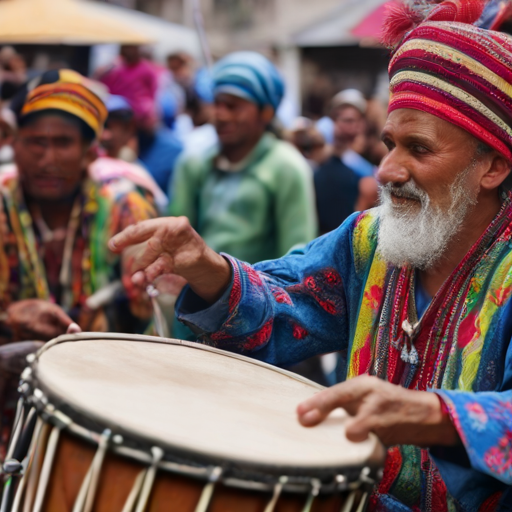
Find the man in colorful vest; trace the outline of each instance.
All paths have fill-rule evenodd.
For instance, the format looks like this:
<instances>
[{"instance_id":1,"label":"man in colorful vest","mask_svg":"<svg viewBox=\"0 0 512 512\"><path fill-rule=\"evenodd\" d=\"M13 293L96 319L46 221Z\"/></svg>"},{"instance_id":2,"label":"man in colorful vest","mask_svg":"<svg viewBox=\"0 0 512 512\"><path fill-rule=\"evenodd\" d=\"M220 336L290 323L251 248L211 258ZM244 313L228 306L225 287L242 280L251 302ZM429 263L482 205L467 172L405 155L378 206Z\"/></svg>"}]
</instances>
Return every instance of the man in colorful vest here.
<instances>
[{"instance_id":1,"label":"man in colorful vest","mask_svg":"<svg viewBox=\"0 0 512 512\"><path fill-rule=\"evenodd\" d=\"M308 428L321 423L334 408L343 407L352 416L347 424L347 438L360 442L373 431L389 449L383 478L371 497L371 511L512 511L512 194L502 188L512 163L512 37L473 26L483 12L481 2L451 0L416 11L408 5L396 8L384 29L386 42L395 49L389 66L391 94L388 119L382 134L389 151L379 170L381 207L350 216L340 228L310 243L304 250L253 266L210 250L183 218L150 221L129 229L109 242L117 252L130 244L151 240L132 280L142 283L168 271L182 275L189 283L178 301L178 318L192 327L203 342L279 365L290 364L318 353L344 351L338 378L343 382L321 392L297 407L299 421Z\"/></svg>"},{"instance_id":2,"label":"man in colorful vest","mask_svg":"<svg viewBox=\"0 0 512 512\"><path fill-rule=\"evenodd\" d=\"M6 342L33 339L45 341L65 332L73 321L85 330L116 330L131 332L139 318L150 318L151 312L149 300L133 288L129 279L124 279L129 300L113 293L110 298L115 307L108 311L89 300L91 296L120 282L129 267L130 258L125 254L120 258L107 250L106 244L111 236L133 223L156 217L152 196L127 179L121 178L104 182L93 182L88 176L88 165L95 157L94 144L102 130L108 112L101 99L94 91L95 84L72 70L48 71L22 90L11 106L18 116L19 131L14 142L17 172L2 181L0 188L0 303L5 317L0 323L0 341Z\"/></svg>"}]
</instances>

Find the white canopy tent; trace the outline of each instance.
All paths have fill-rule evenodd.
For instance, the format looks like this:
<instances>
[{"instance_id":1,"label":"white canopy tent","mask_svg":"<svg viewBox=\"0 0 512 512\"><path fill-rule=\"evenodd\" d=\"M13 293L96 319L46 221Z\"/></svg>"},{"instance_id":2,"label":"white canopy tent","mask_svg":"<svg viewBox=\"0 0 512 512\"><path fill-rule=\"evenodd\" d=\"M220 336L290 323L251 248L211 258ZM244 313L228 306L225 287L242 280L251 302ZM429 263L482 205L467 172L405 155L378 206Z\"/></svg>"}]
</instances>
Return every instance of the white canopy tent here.
<instances>
[{"instance_id":1,"label":"white canopy tent","mask_svg":"<svg viewBox=\"0 0 512 512\"><path fill-rule=\"evenodd\" d=\"M163 62L170 53L181 51L187 52L198 60L202 60L201 46L197 33L193 30L184 26L169 22L156 17L141 12L104 3L88 2L96 11L100 15L113 16L120 22L127 26L144 34L153 41L153 53L156 60ZM109 48L108 52L117 52L118 46ZM59 0L48 0L51 1L61 1Z\"/></svg>"}]
</instances>

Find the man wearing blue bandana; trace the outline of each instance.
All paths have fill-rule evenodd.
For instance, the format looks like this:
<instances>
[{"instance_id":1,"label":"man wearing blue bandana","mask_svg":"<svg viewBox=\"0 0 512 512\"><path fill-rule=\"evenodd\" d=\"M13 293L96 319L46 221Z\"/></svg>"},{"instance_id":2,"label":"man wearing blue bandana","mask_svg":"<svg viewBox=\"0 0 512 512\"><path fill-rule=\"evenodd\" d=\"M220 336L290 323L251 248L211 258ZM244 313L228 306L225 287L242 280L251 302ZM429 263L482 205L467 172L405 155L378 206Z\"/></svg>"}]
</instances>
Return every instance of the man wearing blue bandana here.
<instances>
[{"instance_id":1,"label":"man wearing blue bandana","mask_svg":"<svg viewBox=\"0 0 512 512\"><path fill-rule=\"evenodd\" d=\"M316 236L316 223L311 172L305 160L291 145L276 138L267 130L284 95L284 83L276 68L268 59L255 52L238 52L229 55L218 62L213 71L213 81L215 104L215 123L219 144L211 150L184 155L175 172L170 212L174 216L186 216L194 227L214 250L231 254L245 261L253 262L281 257L293 247L306 244Z\"/></svg>"}]
</instances>

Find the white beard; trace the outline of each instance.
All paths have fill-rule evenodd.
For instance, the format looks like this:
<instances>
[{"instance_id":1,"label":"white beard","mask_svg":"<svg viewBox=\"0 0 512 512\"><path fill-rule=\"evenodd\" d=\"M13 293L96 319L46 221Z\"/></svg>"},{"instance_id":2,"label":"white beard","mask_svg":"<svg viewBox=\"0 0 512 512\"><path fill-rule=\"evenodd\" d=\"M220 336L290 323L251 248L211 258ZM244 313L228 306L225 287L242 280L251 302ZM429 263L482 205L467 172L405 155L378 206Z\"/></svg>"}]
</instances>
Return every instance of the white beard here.
<instances>
[{"instance_id":1,"label":"white beard","mask_svg":"<svg viewBox=\"0 0 512 512\"><path fill-rule=\"evenodd\" d=\"M393 265L400 267L408 265L423 270L430 268L438 262L444 255L450 243L453 243L471 207L476 204L477 192L469 190L465 180L475 167L476 161L473 161L457 178L449 189L449 206L444 208L432 206L429 195L417 186L412 180L399 187L389 183L381 187L380 192L381 205L379 209L380 222L378 240L378 250L382 258ZM408 205L396 205L392 202L391 194L416 199L421 205L419 210Z\"/></svg>"}]
</instances>

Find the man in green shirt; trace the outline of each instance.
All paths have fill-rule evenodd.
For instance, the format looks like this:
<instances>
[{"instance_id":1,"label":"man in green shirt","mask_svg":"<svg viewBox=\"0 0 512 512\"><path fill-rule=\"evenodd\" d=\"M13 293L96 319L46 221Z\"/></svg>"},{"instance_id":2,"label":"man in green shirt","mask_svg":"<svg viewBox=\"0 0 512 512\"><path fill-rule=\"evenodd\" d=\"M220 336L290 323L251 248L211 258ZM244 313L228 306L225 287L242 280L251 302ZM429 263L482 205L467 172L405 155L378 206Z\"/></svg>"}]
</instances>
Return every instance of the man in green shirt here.
<instances>
[{"instance_id":1,"label":"man in green shirt","mask_svg":"<svg viewBox=\"0 0 512 512\"><path fill-rule=\"evenodd\" d=\"M228 253L250 263L280 257L294 247L306 244L316 236L317 232L311 171L302 156L289 144L279 140L267 130L284 95L284 84L277 70L271 62L261 55L253 52L237 52L229 55L217 63L213 71L216 123L219 145L203 153L186 155L178 164L173 182L170 215L185 216L213 250Z\"/></svg>"}]
</instances>

